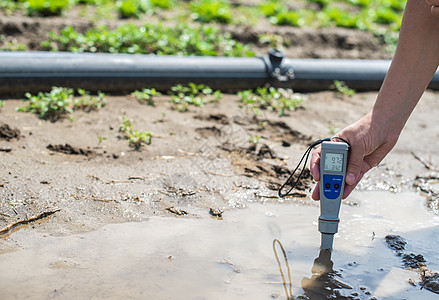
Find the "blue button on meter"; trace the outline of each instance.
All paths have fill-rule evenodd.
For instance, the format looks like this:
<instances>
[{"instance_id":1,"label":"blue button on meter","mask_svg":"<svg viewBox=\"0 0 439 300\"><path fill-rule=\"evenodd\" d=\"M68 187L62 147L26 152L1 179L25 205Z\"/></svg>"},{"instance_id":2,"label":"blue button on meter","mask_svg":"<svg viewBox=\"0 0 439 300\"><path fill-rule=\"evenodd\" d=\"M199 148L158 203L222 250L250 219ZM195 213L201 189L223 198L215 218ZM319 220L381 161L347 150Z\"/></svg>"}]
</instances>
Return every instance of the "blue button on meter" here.
<instances>
[{"instance_id":1,"label":"blue button on meter","mask_svg":"<svg viewBox=\"0 0 439 300\"><path fill-rule=\"evenodd\" d=\"M340 187L342 186L343 180L343 176L341 175L333 175L323 174L323 184L325 187L323 191L324 191L324 196L328 199L337 199L340 195L341 190Z\"/></svg>"}]
</instances>

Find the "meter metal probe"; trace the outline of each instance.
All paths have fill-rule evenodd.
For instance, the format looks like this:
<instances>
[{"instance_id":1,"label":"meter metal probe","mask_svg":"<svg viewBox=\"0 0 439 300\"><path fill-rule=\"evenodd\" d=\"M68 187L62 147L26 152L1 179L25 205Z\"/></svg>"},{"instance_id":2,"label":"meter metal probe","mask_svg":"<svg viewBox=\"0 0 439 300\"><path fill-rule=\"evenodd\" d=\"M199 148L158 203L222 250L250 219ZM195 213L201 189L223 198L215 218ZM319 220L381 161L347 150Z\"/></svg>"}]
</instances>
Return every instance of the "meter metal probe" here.
<instances>
[{"instance_id":1,"label":"meter metal probe","mask_svg":"<svg viewBox=\"0 0 439 300\"><path fill-rule=\"evenodd\" d=\"M318 229L321 233L321 250L332 249L333 245L334 234L338 232L338 225L340 221L339 214L345 183L347 160L349 145L344 142L339 142L326 141L322 142L320 158L320 179L319 188L320 196L320 216L318 220Z\"/></svg>"}]
</instances>

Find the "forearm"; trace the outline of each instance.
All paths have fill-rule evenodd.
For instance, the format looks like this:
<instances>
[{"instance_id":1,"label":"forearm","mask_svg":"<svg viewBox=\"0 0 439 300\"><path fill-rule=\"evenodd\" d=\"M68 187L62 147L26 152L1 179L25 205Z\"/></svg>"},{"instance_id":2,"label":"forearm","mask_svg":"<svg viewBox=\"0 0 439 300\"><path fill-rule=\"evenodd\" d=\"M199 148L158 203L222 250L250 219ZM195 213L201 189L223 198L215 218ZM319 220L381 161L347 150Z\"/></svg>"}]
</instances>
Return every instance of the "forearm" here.
<instances>
[{"instance_id":1,"label":"forearm","mask_svg":"<svg viewBox=\"0 0 439 300\"><path fill-rule=\"evenodd\" d=\"M439 63L439 19L432 16L431 11L431 7L422 0L408 0L402 23L397 49L385 80L383 84L374 107L370 115L378 125L383 129L385 128L393 130L392 134L399 134L417 103L428 85Z\"/></svg>"}]
</instances>

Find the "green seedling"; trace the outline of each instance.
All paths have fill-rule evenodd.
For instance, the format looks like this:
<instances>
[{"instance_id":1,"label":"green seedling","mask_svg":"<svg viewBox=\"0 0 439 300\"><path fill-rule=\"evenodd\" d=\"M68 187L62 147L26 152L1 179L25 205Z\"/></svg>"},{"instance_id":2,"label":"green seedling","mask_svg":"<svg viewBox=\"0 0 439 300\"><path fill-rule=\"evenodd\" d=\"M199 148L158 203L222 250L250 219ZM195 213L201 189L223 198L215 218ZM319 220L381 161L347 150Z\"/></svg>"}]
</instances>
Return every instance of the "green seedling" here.
<instances>
[{"instance_id":1,"label":"green seedling","mask_svg":"<svg viewBox=\"0 0 439 300\"><path fill-rule=\"evenodd\" d=\"M141 16L141 14L145 14L152 15L155 8L165 9L169 9L173 3L169 0L120 0L116 2L116 3L120 17L125 18L130 18L134 17L137 18Z\"/></svg>"},{"instance_id":2,"label":"green seedling","mask_svg":"<svg viewBox=\"0 0 439 300\"><path fill-rule=\"evenodd\" d=\"M391 25L396 23L400 24L402 19L401 20L402 17L400 13L392 9L387 7L383 7L375 10L375 22L379 23L380 24L384 24Z\"/></svg>"},{"instance_id":3,"label":"green seedling","mask_svg":"<svg viewBox=\"0 0 439 300\"><path fill-rule=\"evenodd\" d=\"M274 16L270 17L270 21L272 24L279 25L287 25L296 27L300 27L306 24L305 23L303 16L297 11L281 11Z\"/></svg>"},{"instance_id":4,"label":"green seedling","mask_svg":"<svg viewBox=\"0 0 439 300\"><path fill-rule=\"evenodd\" d=\"M70 88L60 87L55 87L49 92L41 92L35 95L28 93L25 94L26 98L24 101L27 105L17 108L17 111L24 112L29 112L38 114L43 119L49 119L54 121L66 115L72 114L74 110L80 109L88 111L100 109L102 107L106 104L103 93L99 93L98 97L93 97L87 94L86 90L77 90L81 97L75 98L74 90Z\"/></svg>"},{"instance_id":5,"label":"green seedling","mask_svg":"<svg viewBox=\"0 0 439 300\"><path fill-rule=\"evenodd\" d=\"M102 136L98 136L98 143L97 148L99 148L102 142L106 140L107 140L107 138Z\"/></svg>"},{"instance_id":6,"label":"green seedling","mask_svg":"<svg viewBox=\"0 0 439 300\"><path fill-rule=\"evenodd\" d=\"M89 95L90 94L86 91L82 89L78 89L78 94L79 92L80 97L75 99L73 103L73 107L76 111L76 109L81 109L87 111L98 110L105 106L107 103L105 99L106 94L99 92L97 97Z\"/></svg>"},{"instance_id":7,"label":"green seedling","mask_svg":"<svg viewBox=\"0 0 439 300\"><path fill-rule=\"evenodd\" d=\"M150 0L151 5L154 7L155 7L163 9L169 9L174 5L174 1L170 0Z\"/></svg>"},{"instance_id":8,"label":"green seedling","mask_svg":"<svg viewBox=\"0 0 439 300\"><path fill-rule=\"evenodd\" d=\"M38 95L33 95L29 93L24 94L28 100L23 100L28 104L17 108L17 111L24 112L29 112L39 114L40 118L55 120L67 114L71 114L73 112L72 103L73 105L74 90L69 88L58 87L54 87L50 92L43 93L43 92L38 93Z\"/></svg>"},{"instance_id":9,"label":"green seedling","mask_svg":"<svg viewBox=\"0 0 439 300\"><path fill-rule=\"evenodd\" d=\"M187 111L190 105L199 107L204 106L207 101L217 101L221 99L223 94L218 90L214 91L209 87L203 84L198 85L193 83L189 83L187 87L180 84L171 88L170 94L171 98L169 101L172 105L173 108L181 112Z\"/></svg>"},{"instance_id":10,"label":"green seedling","mask_svg":"<svg viewBox=\"0 0 439 300\"><path fill-rule=\"evenodd\" d=\"M131 120L130 120L125 117L123 117L123 121L119 129L120 132L124 133L125 137L128 141L129 145L137 150L138 150L144 145L150 145L152 141L152 133L148 132L141 132L137 130L133 129L132 123Z\"/></svg>"},{"instance_id":11,"label":"green seedling","mask_svg":"<svg viewBox=\"0 0 439 300\"><path fill-rule=\"evenodd\" d=\"M1 34L0 35L0 50L5 51L23 51L27 50L27 46L23 44L18 42L17 40L10 36L9 37L5 35Z\"/></svg>"},{"instance_id":12,"label":"green seedling","mask_svg":"<svg viewBox=\"0 0 439 300\"><path fill-rule=\"evenodd\" d=\"M192 18L197 21L205 23L214 22L226 24L232 23L233 17L231 6L228 1L220 0L199 0L195 1L191 1L189 6L192 12Z\"/></svg>"},{"instance_id":13,"label":"green seedling","mask_svg":"<svg viewBox=\"0 0 439 300\"><path fill-rule=\"evenodd\" d=\"M293 111L303 103L303 99L300 95L294 94L291 90L277 89L273 87L268 88L264 87L258 88L255 91L251 90L246 90L238 92L238 95L248 110L252 111L256 115L260 115L263 110L273 111L277 112L279 116L284 116L286 111Z\"/></svg>"},{"instance_id":14,"label":"green seedling","mask_svg":"<svg viewBox=\"0 0 439 300\"><path fill-rule=\"evenodd\" d=\"M271 17L275 16L282 11L284 11L287 9L282 4L277 1L267 1L269 2L264 2L259 6L261 11L262 11L263 15L268 16L266 17Z\"/></svg>"},{"instance_id":15,"label":"green seedling","mask_svg":"<svg viewBox=\"0 0 439 300\"><path fill-rule=\"evenodd\" d=\"M356 94L356 93L355 89L352 89L347 86L345 82L336 80L334 82L334 88L336 92L336 93L339 97L343 98L344 96L351 97Z\"/></svg>"},{"instance_id":16,"label":"green seedling","mask_svg":"<svg viewBox=\"0 0 439 300\"><path fill-rule=\"evenodd\" d=\"M5 0L0 0L0 10L7 16L11 15L16 11L20 9L22 5L23 4L17 1Z\"/></svg>"},{"instance_id":17,"label":"green seedling","mask_svg":"<svg viewBox=\"0 0 439 300\"><path fill-rule=\"evenodd\" d=\"M148 105L154 106L154 97L157 96L161 95L161 93L157 91L153 88L150 89L137 90L132 93L132 95L141 103L145 103Z\"/></svg>"},{"instance_id":18,"label":"green seedling","mask_svg":"<svg viewBox=\"0 0 439 300\"><path fill-rule=\"evenodd\" d=\"M249 138L249 142L253 144L258 144L259 140L260 140L261 136L255 135L251 135Z\"/></svg>"},{"instance_id":19,"label":"green seedling","mask_svg":"<svg viewBox=\"0 0 439 300\"><path fill-rule=\"evenodd\" d=\"M61 15L63 11L67 9L71 4L69 0L25 0L25 6L29 15L37 14L43 16L57 16Z\"/></svg>"},{"instance_id":20,"label":"green seedling","mask_svg":"<svg viewBox=\"0 0 439 300\"><path fill-rule=\"evenodd\" d=\"M117 4L119 15L123 18L139 17L139 16L141 12L138 1L134 0L124 0L122 1L118 1L116 2Z\"/></svg>"},{"instance_id":21,"label":"green seedling","mask_svg":"<svg viewBox=\"0 0 439 300\"><path fill-rule=\"evenodd\" d=\"M0 100L0 112L2 110L5 104L6 103L2 100Z\"/></svg>"},{"instance_id":22,"label":"green seedling","mask_svg":"<svg viewBox=\"0 0 439 300\"><path fill-rule=\"evenodd\" d=\"M21 43L20 43L13 41L9 41L4 45L2 46L0 50L3 51L24 51L28 50L27 46Z\"/></svg>"}]
</instances>

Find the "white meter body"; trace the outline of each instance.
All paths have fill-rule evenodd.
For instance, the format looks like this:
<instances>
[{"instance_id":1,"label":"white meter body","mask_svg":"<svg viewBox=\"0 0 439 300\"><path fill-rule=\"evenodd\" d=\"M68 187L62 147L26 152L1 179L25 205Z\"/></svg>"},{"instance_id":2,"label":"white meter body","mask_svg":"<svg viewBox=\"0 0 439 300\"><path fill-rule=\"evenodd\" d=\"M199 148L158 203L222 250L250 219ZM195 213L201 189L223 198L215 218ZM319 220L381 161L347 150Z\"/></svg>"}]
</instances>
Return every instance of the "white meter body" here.
<instances>
[{"instance_id":1,"label":"white meter body","mask_svg":"<svg viewBox=\"0 0 439 300\"><path fill-rule=\"evenodd\" d=\"M320 169L320 211L321 213L319 218L318 227L322 235L321 250L332 249L334 234L338 232L339 214L345 183L347 162L347 158L349 147L347 143L343 142L324 141L321 146Z\"/></svg>"}]
</instances>

